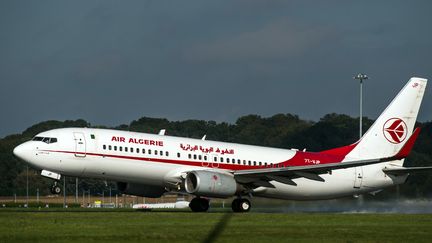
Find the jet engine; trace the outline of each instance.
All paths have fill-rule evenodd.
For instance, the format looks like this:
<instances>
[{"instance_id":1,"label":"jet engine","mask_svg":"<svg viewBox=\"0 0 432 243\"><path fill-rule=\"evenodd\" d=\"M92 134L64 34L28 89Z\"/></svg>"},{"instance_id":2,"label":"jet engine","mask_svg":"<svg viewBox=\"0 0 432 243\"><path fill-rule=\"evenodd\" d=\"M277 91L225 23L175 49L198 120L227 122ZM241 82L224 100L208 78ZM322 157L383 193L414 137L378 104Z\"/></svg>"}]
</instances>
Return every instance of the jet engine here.
<instances>
[{"instance_id":1,"label":"jet engine","mask_svg":"<svg viewBox=\"0 0 432 243\"><path fill-rule=\"evenodd\" d=\"M152 198L158 198L162 196L166 191L164 187L146 185L142 184L130 183L121 182L117 182L117 186L118 190L125 194L140 196Z\"/></svg>"},{"instance_id":2,"label":"jet engine","mask_svg":"<svg viewBox=\"0 0 432 243\"><path fill-rule=\"evenodd\" d=\"M233 196L239 190L239 186L232 175L226 174L210 171L191 171L186 175L185 182L185 188L186 192L199 196L225 198Z\"/></svg>"}]
</instances>

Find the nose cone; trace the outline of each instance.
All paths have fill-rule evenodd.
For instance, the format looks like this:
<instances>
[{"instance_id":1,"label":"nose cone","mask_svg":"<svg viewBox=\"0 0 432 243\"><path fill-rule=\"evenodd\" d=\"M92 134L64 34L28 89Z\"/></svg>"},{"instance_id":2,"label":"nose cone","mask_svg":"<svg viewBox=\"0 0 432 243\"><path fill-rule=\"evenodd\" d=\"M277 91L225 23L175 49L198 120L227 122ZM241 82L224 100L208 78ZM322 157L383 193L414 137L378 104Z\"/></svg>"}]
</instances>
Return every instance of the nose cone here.
<instances>
[{"instance_id":1,"label":"nose cone","mask_svg":"<svg viewBox=\"0 0 432 243\"><path fill-rule=\"evenodd\" d=\"M13 152L15 156L27 162L29 162L30 156L32 153L32 147L31 141L29 141L21 144L14 148Z\"/></svg>"},{"instance_id":2,"label":"nose cone","mask_svg":"<svg viewBox=\"0 0 432 243\"><path fill-rule=\"evenodd\" d=\"M35 149L35 145L33 141L30 141L23 143L14 148L13 152L16 157L36 168L39 168L40 161L38 157Z\"/></svg>"},{"instance_id":3,"label":"nose cone","mask_svg":"<svg viewBox=\"0 0 432 243\"><path fill-rule=\"evenodd\" d=\"M15 156L22 159L23 158L25 147L24 149L25 145L23 144L22 144L18 145L18 146L14 148L13 152Z\"/></svg>"}]
</instances>

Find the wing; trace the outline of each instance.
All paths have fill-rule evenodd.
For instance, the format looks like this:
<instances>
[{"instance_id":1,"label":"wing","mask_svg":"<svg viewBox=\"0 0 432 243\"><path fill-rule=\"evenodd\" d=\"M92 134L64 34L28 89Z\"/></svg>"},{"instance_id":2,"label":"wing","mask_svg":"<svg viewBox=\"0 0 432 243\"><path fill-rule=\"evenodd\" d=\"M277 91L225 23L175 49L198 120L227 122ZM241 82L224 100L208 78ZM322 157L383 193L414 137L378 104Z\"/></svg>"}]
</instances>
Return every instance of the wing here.
<instances>
[{"instance_id":1,"label":"wing","mask_svg":"<svg viewBox=\"0 0 432 243\"><path fill-rule=\"evenodd\" d=\"M274 180L285 184L296 185L296 184L292 179L303 177L311 180L324 181L324 179L319 175L329 173L333 170L349 168L374 164L391 161L404 159L408 156L421 129L416 129L398 153L391 157L361 160L342 162L302 166L296 166L280 168L271 168L235 171L233 174L237 182L244 184L251 184L254 186L275 187L268 181ZM426 169L430 167L422 167ZM391 169L395 172L397 170Z\"/></svg>"},{"instance_id":2,"label":"wing","mask_svg":"<svg viewBox=\"0 0 432 243\"><path fill-rule=\"evenodd\" d=\"M291 179L302 177L313 180L320 181L324 181L324 179L318 175L328 173L333 170L342 169L373 164L385 162L394 160L396 159L393 157L386 158L354 161L339 163L329 163L316 165L302 166L296 166L280 168L272 168L249 170L236 171L234 174L235 179L240 183L257 183L257 181L267 181L274 180L283 183L287 184L296 185Z\"/></svg>"}]
</instances>

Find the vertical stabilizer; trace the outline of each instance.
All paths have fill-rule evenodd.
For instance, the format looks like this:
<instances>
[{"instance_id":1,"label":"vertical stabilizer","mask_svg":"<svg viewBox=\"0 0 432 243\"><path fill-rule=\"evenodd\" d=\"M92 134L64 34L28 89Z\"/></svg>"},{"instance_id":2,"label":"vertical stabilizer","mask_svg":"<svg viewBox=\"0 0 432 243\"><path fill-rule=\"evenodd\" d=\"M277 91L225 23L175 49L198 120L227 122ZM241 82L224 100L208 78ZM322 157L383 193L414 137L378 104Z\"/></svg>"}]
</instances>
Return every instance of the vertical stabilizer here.
<instances>
[{"instance_id":1,"label":"vertical stabilizer","mask_svg":"<svg viewBox=\"0 0 432 243\"><path fill-rule=\"evenodd\" d=\"M370 128L363 136L355 148L346 156L349 158L360 158L364 159L379 158L394 156L402 147L407 141L412 134L427 83L427 79L412 77L405 86L393 100Z\"/></svg>"}]
</instances>

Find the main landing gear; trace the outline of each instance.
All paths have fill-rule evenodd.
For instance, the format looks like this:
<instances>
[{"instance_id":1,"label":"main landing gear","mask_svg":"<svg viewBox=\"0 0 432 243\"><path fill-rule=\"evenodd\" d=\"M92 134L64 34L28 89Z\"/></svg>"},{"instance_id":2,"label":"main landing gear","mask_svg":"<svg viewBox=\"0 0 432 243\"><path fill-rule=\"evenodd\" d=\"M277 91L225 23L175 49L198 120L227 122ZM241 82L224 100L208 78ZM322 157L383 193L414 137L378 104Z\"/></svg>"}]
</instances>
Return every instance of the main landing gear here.
<instances>
[{"instance_id":1,"label":"main landing gear","mask_svg":"<svg viewBox=\"0 0 432 243\"><path fill-rule=\"evenodd\" d=\"M209 200L204 198L196 197L194 198L193 198L189 204L189 206L193 212L204 212L208 211L209 207ZM248 199L242 198L237 198L233 200L232 204L232 208L233 212L246 212L250 211L251 205L250 201Z\"/></svg>"},{"instance_id":2,"label":"main landing gear","mask_svg":"<svg viewBox=\"0 0 432 243\"><path fill-rule=\"evenodd\" d=\"M250 200L242 198L236 198L238 199L234 199L232 203L232 208L233 212L248 212L250 210L251 206Z\"/></svg>"},{"instance_id":3,"label":"main landing gear","mask_svg":"<svg viewBox=\"0 0 432 243\"><path fill-rule=\"evenodd\" d=\"M189 204L189 206L193 212L205 212L208 210L209 206L209 200L204 198L196 197L194 198L193 198Z\"/></svg>"},{"instance_id":4,"label":"main landing gear","mask_svg":"<svg viewBox=\"0 0 432 243\"><path fill-rule=\"evenodd\" d=\"M56 195L60 194L62 190L61 191L61 187L58 185L57 181L54 181L54 183L51 188L51 193Z\"/></svg>"}]
</instances>

